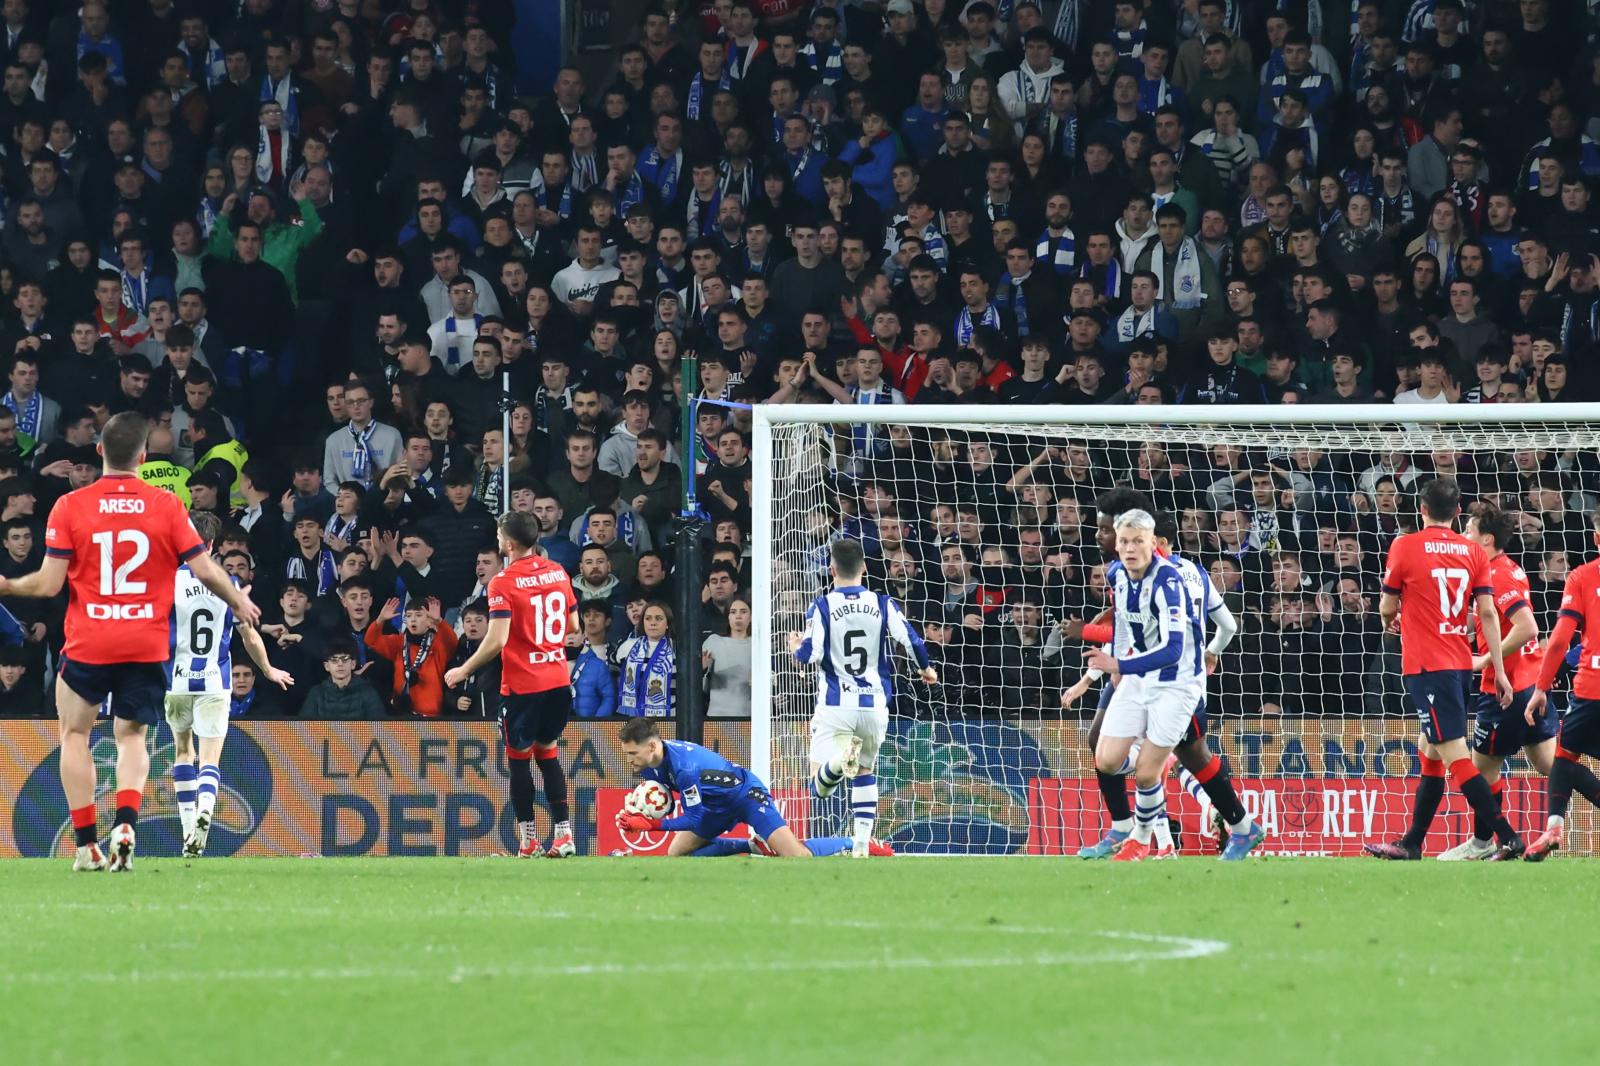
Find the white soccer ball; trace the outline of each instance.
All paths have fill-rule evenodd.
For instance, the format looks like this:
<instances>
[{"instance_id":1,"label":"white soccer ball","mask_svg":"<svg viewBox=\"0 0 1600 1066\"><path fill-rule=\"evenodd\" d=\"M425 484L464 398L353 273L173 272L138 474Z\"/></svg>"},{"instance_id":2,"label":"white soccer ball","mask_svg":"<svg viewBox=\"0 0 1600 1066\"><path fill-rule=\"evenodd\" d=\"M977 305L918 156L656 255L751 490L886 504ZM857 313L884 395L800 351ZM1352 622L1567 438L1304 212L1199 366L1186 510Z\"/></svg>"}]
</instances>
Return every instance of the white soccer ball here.
<instances>
[{"instance_id":1,"label":"white soccer ball","mask_svg":"<svg viewBox=\"0 0 1600 1066\"><path fill-rule=\"evenodd\" d=\"M663 818L670 812L672 805L672 797L668 789L659 782L645 781L636 786L625 799L625 806L628 811L652 818Z\"/></svg>"}]
</instances>

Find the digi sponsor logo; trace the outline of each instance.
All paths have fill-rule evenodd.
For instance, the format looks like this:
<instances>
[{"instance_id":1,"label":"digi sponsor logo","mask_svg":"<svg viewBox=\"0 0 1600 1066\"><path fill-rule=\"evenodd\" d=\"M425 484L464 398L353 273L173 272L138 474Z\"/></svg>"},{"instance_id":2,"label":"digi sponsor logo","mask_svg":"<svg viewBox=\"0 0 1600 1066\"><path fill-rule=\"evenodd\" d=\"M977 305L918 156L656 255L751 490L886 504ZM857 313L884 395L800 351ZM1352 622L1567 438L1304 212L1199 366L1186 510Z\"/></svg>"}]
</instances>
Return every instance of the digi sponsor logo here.
<instances>
[{"instance_id":1,"label":"digi sponsor logo","mask_svg":"<svg viewBox=\"0 0 1600 1066\"><path fill-rule=\"evenodd\" d=\"M85 608L86 614L93 621L125 621L154 620L153 604L114 604L86 603Z\"/></svg>"}]
</instances>

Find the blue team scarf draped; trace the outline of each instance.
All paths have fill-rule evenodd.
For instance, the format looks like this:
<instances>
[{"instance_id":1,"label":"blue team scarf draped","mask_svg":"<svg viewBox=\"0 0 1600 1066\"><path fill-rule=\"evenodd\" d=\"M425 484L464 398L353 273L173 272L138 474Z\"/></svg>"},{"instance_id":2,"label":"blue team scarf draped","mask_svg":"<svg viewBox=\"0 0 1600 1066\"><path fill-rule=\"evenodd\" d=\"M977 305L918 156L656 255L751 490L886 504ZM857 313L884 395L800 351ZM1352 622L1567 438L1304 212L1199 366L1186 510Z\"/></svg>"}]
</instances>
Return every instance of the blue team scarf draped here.
<instances>
[{"instance_id":1,"label":"blue team scarf draped","mask_svg":"<svg viewBox=\"0 0 1600 1066\"><path fill-rule=\"evenodd\" d=\"M730 163L725 157L718 165L718 190L719 198L731 196L739 200L741 204L747 204L750 198L750 185L752 174L752 167L747 164L736 181L733 175Z\"/></svg>"},{"instance_id":2,"label":"blue team scarf draped","mask_svg":"<svg viewBox=\"0 0 1600 1066\"><path fill-rule=\"evenodd\" d=\"M1060 237L1052 237L1048 229L1041 234L1036 243L1035 252L1035 260L1050 265L1058 276L1065 277L1070 276L1075 266L1075 235L1069 226Z\"/></svg>"},{"instance_id":3,"label":"blue team scarf draped","mask_svg":"<svg viewBox=\"0 0 1600 1066\"><path fill-rule=\"evenodd\" d=\"M970 308L963 308L956 321L955 330L958 345L963 347L971 342L976 326L980 325L998 329L1002 325L998 306L992 301L975 324Z\"/></svg>"},{"instance_id":4,"label":"blue team scarf draped","mask_svg":"<svg viewBox=\"0 0 1600 1066\"><path fill-rule=\"evenodd\" d=\"M1016 279L1004 273L996 286L995 303L1000 306L1009 308L1013 313L1017 322L1017 333L1019 337L1029 336L1029 325L1026 298L1023 284L1027 277Z\"/></svg>"},{"instance_id":5,"label":"blue team scarf draped","mask_svg":"<svg viewBox=\"0 0 1600 1066\"><path fill-rule=\"evenodd\" d=\"M342 518L336 514L330 517L327 528L328 535L333 538L348 543L353 543L357 525L355 518Z\"/></svg>"},{"instance_id":6,"label":"blue team scarf draped","mask_svg":"<svg viewBox=\"0 0 1600 1066\"><path fill-rule=\"evenodd\" d=\"M1078 133L1078 117L1075 111L1065 122L1053 114L1047 121L1054 120L1057 124L1050 148L1051 154L1076 161Z\"/></svg>"},{"instance_id":7,"label":"blue team scarf draped","mask_svg":"<svg viewBox=\"0 0 1600 1066\"><path fill-rule=\"evenodd\" d=\"M1122 270L1117 258L1114 254L1107 264L1104 279L1096 284L1101 294L1113 299L1119 299L1123 296L1122 289L1123 283ZM1086 260L1079 269L1077 277L1093 280L1093 265Z\"/></svg>"},{"instance_id":8,"label":"blue team scarf draped","mask_svg":"<svg viewBox=\"0 0 1600 1066\"><path fill-rule=\"evenodd\" d=\"M1153 304L1146 312L1140 313L1131 305L1118 318L1115 324L1117 341L1127 344L1142 336L1154 335L1155 330L1156 308Z\"/></svg>"},{"instance_id":9,"label":"blue team scarf draped","mask_svg":"<svg viewBox=\"0 0 1600 1066\"><path fill-rule=\"evenodd\" d=\"M1146 114L1153 114L1159 107L1174 103L1173 90L1167 79L1163 77L1158 81L1148 81L1141 76L1137 80L1140 95L1139 110Z\"/></svg>"},{"instance_id":10,"label":"blue team scarf draped","mask_svg":"<svg viewBox=\"0 0 1600 1066\"><path fill-rule=\"evenodd\" d=\"M286 566L286 577L306 581L316 580L316 595L320 597L332 591L338 584L334 555L331 550L324 548L318 552L315 577L309 572L310 568L307 560L297 550Z\"/></svg>"},{"instance_id":11,"label":"blue team scarf draped","mask_svg":"<svg viewBox=\"0 0 1600 1066\"><path fill-rule=\"evenodd\" d=\"M689 120L698 121L701 117L704 92L704 77L703 72L695 75L690 84L687 96L686 113ZM725 68L718 81L718 88L724 90L732 90L732 81Z\"/></svg>"},{"instance_id":12,"label":"blue team scarf draped","mask_svg":"<svg viewBox=\"0 0 1600 1066\"><path fill-rule=\"evenodd\" d=\"M643 183L636 169L619 197L619 213L624 213L632 206L644 201Z\"/></svg>"},{"instance_id":13,"label":"blue team scarf draped","mask_svg":"<svg viewBox=\"0 0 1600 1066\"><path fill-rule=\"evenodd\" d=\"M711 200L707 203L702 201L697 192L692 190L687 202L686 223L693 236L697 237L710 236L716 231L721 199L720 193L713 192Z\"/></svg>"},{"instance_id":14,"label":"blue team scarf draped","mask_svg":"<svg viewBox=\"0 0 1600 1066\"><path fill-rule=\"evenodd\" d=\"M110 81L120 85L126 83L126 69L122 44L115 38L108 35L97 42L92 40L86 32L80 31L77 38L76 57L81 60L86 53L95 52L106 57Z\"/></svg>"},{"instance_id":15,"label":"blue team scarf draped","mask_svg":"<svg viewBox=\"0 0 1600 1066\"><path fill-rule=\"evenodd\" d=\"M569 181L563 184L556 212L564 220L570 219L573 201L572 192L573 182ZM549 210L549 195L548 186L542 186L535 194L536 202L540 208Z\"/></svg>"},{"instance_id":16,"label":"blue team scarf draped","mask_svg":"<svg viewBox=\"0 0 1600 1066\"><path fill-rule=\"evenodd\" d=\"M368 488L372 487L373 469L375 460L370 443L378 423L374 420L369 422L365 430L358 430L353 422L349 424L348 431L353 441L352 478Z\"/></svg>"},{"instance_id":17,"label":"blue team scarf draped","mask_svg":"<svg viewBox=\"0 0 1600 1066\"><path fill-rule=\"evenodd\" d=\"M138 314L144 314L148 297L149 272L145 269L137 275L130 275L127 269L119 270L123 304Z\"/></svg>"},{"instance_id":18,"label":"blue team scarf draped","mask_svg":"<svg viewBox=\"0 0 1600 1066\"><path fill-rule=\"evenodd\" d=\"M1166 250L1159 240L1152 242L1151 249L1150 269L1156 276L1158 289L1157 298L1168 306L1184 310L1200 308L1204 298L1198 249L1193 238L1184 237L1181 241L1174 261L1172 286L1169 291L1165 281Z\"/></svg>"},{"instance_id":19,"label":"blue team scarf draped","mask_svg":"<svg viewBox=\"0 0 1600 1066\"><path fill-rule=\"evenodd\" d=\"M676 152L671 156L663 156L658 147L652 145L640 165L640 169L646 169L652 176L652 184L656 186L663 202L670 203L675 200L680 174L680 167Z\"/></svg>"},{"instance_id":20,"label":"blue team scarf draped","mask_svg":"<svg viewBox=\"0 0 1600 1066\"><path fill-rule=\"evenodd\" d=\"M180 42L178 48L186 56L191 76L197 82L203 84L209 89L213 89L227 77L224 51L213 38L208 37L204 56L198 56L191 51L186 42Z\"/></svg>"},{"instance_id":21,"label":"blue team scarf draped","mask_svg":"<svg viewBox=\"0 0 1600 1066\"><path fill-rule=\"evenodd\" d=\"M749 47L741 49L730 37L725 50L724 72L735 81L742 82L748 73L749 67L753 60L768 50L769 46L758 37Z\"/></svg>"},{"instance_id":22,"label":"blue team scarf draped","mask_svg":"<svg viewBox=\"0 0 1600 1066\"><path fill-rule=\"evenodd\" d=\"M632 717L664 717L671 710L675 669L675 654L670 639L663 638L655 642L652 649L650 638L641 636L630 647L623 673L622 699L619 713Z\"/></svg>"},{"instance_id":23,"label":"blue team scarf draped","mask_svg":"<svg viewBox=\"0 0 1600 1066\"><path fill-rule=\"evenodd\" d=\"M447 351L446 366L453 370L459 368L462 363L457 326L458 320L453 314L445 318L446 349ZM475 340L481 331L484 318L481 314L473 314L474 329L471 337L467 338L469 345Z\"/></svg>"},{"instance_id":24,"label":"blue team scarf draped","mask_svg":"<svg viewBox=\"0 0 1600 1066\"><path fill-rule=\"evenodd\" d=\"M815 43L809 43L801 50L800 54L814 71L818 73L822 84L830 87L843 76L842 57L842 48L837 40L830 44L826 57L818 57Z\"/></svg>"},{"instance_id":25,"label":"blue team scarf draped","mask_svg":"<svg viewBox=\"0 0 1600 1066\"><path fill-rule=\"evenodd\" d=\"M1575 320L1574 307L1569 303L1563 308L1563 317L1560 332L1561 348L1563 352L1571 353L1571 331ZM1589 305L1587 313L1590 341L1600 339L1600 299ZM9 395L6 401L9 407L10 400ZM21 418L17 424L21 429Z\"/></svg>"},{"instance_id":26,"label":"blue team scarf draped","mask_svg":"<svg viewBox=\"0 0 1600 1066\"><path fill-rule=\"evenodd\" d=\"M215 228L219 217L220 203L214 203L210 197L202 197L196 213L196 220L201 230L201 236L208 239Z\"/></svg>"},{"instance_id":27,"label":"blue team scarf draped","mask_svg":"<svg viewBox=\"0 0 1600 1066\"><path fill-rule=\"evenodd\" d=\"M269 76L263 76L258 103L275 99L283 109L283 129L290 138L298 138L300 130L300 116L298 94L292 91L291 76L287 75L274 86Z\"/></svg>"},{"instance_id":28,"label":"blue team scarf draped","mask_svg":"<svg viewBox=\"0 0 1600 1066\"><path fill-rule=\"evenodd\" d=\"M1148 27L1142 19L1140 23L1133 31L1114 30L1109 40L1122 60L1137 60L1142 56L1143 45L1148 33Z\"/></svg>"},{"instance_id":29,"label":"blue team scarf draped","mask_svg":"<svg viewBox=\"0 0 1600 1066\"><path fill-rule=\"evenodd\" d=\"M258 128L258 148L255 163L255 175L264 184L275 184L275 177L287 179L290 169L293 139L286 127L278 131L271 131L263 125ZM275 151L272 142L273 132L278 135L278 144Z\"/></svg>"},{"instance_id":30,"label":"blue team scarf draped","mask_svg":"<svg viewBox=\"0 0 1600 1066\"><path fill-rule=\"evenodd\" d=\"M1436 231L1430 228L1427 232L1425 242L1425 247L1428 254L1432 255L1440 266L1441 274L1441 283L1446 284L1453 279L1455 272L1455 254L1446 254L1448 250L1441 247Z\"/></svg>"},{"instance_id":31,"label":"blue team scarf draped","mask_svg":"<svg viewBox=\"0 0 1600 1066\"><path fill-rule=\"evenodd\" d=\"M17 430L37 440L42 416L42 398L37 389L20 408L12 392L8 391L0 401L15 415Z\"/></svg>"},{"instance_id":32,"label":"blue team scarf draped","mask_svg":"<svg viewBox=\"0 0 1600 1066\"><path fill-rule=\"evenodd\" d=\"M578 192L586 192L597 183L597 161L593 153L581 156L574 154L572 162L572 172L569 185L575 186Z\"/></svg>"},{"instance_id":33,"label":"blue team scarf draped","mask_svg":"<svg viewBox=\"0 0 1600 1066\"><path fill-rule=\"evenodd\" d=\"M808 147L798 154L790 153L789 157L792 165L791 178L797 182L806 169L812 154L812 149Z\"/></svg>"},{"instance_id":34,"label":"blue team scarf draped","mask_svg":"<svg viewBox=\"0 0 1600 1066\"><path fill-rule=\"evenodd\" d=\"M1053 34L1057 41L1061 43L1066 53L1071 54L1077 51L1079 35L1079 4L1068 2L1060 4L1053 30Z\"/></svg>"}]
</instances>

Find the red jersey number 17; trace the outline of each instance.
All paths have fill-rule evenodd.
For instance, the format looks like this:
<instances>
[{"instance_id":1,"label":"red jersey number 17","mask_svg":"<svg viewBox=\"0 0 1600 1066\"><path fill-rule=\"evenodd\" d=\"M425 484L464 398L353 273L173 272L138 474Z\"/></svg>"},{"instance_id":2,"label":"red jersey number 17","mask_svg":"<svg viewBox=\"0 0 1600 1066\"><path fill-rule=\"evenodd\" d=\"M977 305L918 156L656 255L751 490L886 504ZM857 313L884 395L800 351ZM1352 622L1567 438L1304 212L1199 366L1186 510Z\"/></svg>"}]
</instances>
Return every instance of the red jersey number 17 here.
<instances>
[{"instance_id":1,"label":"red jersey number 17","mask_svg":"<svg viewBox=\"0 0 1600 1066\"><path fill-rule=\"evenodd\" d=\"M1441 634L1456 635L1465 635L1467 630L1466 619L1466 606L1471 584L1471 573L1464 568L1450 567L1435 567L1430 570L1430 575L1436 582L1439 594L1439 605L1442 618L1440 626Z\"/></svg>"}]
</instances>

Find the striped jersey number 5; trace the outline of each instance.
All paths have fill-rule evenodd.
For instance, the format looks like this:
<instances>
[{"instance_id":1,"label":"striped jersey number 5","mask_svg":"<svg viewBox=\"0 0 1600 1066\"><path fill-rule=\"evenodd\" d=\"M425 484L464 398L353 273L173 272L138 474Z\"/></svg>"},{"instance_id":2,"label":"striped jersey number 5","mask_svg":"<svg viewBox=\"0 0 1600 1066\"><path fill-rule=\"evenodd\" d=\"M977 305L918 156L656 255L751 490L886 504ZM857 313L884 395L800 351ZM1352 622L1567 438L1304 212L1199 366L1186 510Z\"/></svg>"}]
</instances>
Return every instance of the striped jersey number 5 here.
<instances>
[{"instance_id":1,"label":"striped jersey number 5","mask_svg":"<svg viewBox=\"0 0 1600 1066\"><path fill-rule=\"evenodd\" d=\"M100 555L100 583L99 594L103 596L141 594L146 592L146 582L131 580L129 575L149 558L149 539L143 531L130 529L94 533L90 539L98 547ZM132 545L132 555L119 567L114 562L114 547L125 543Z\"/></svg>"},{"instance_id":2,"label":"striped jersey number 5","mask_svg":"<svg viewBox=\"0 0 1600 1066\"><path fill-rule=\"evenodd\" d=\"M845 633L843 642L848 672L856 678L865 674L868 663L868 649L863 645L868 635L863 630L850 630Z\"/></svg>"},{"instance_id":3,"label":"striped jersey number 5","mask_svg":"<svg viewBox=\"0 0 1600 1066\"><path fill-rule=\"evenodd\" d=\"M1430 574L1436 581L1438 588L1441 613L1446 620L1456 619L1464 612L1471 574L1466 569L1439 567L1430 570Z\"/></svg>"},{"instance_id":4,"label":"striped jersey number 5","mask_svg":"<svg viewBox=\"0 0 1600 1066\"><path fill-rule=\"evenodd\" d=\"M560 647L564 644L568 622L565 597L560 591L553 591L547 594L530 596L529 602L533 610L533 632L537 643L546 649Z\"/></svg>"}]
</instances>

